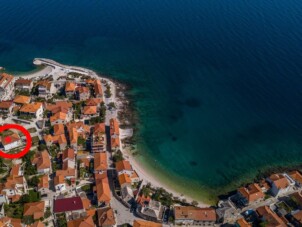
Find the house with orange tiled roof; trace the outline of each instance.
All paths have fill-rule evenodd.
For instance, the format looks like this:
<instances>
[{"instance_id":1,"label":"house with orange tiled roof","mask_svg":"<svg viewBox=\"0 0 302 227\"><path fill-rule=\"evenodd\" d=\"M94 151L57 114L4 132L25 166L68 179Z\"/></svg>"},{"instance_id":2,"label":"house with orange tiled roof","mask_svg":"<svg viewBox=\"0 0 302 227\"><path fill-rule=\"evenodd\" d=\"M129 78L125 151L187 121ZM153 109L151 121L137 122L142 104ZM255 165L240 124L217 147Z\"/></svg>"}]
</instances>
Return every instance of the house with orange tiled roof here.
<instances>
[{"instance_id":1,"label":"house with orange tiled roof","mask_svg":"<svg viewBox=\"0 0 302 227\"><path fill-rule=\"evenodd\" d=\"M102 98L89 98L91 99L87 99L85 103L86 106L97 106L99 108L102 102L103 102Z\"/></svg>"},{"instance_id":2,"label":"house with orange tiled roof","mask_svg":"<svg viewBox=\"0 0 302 227\"><path fill-rule=\"evenodd\" d=\"M120 148L120 141L119 136L114 136L116 135L112 136L111 137L111 149L116 151L117 150Z\"/></svg>"},{"instance_id":3,"label":"house with orange tiled roof","mask_svg":"<svg viewBox=\"0 0 302 227\"><path fill-rule=\"evenodd\" d=\"M116 118L112 118L111 120L110 118L110 127L111 143L111 148L112 150L116 150L119 149L120 145L119 130L119 124Z\"/></svg>"},{"instance_id":4,"label":"house with orange tiled roof","mask_svg":"<svg viewBox=\"0 0 302 227\"><path fill-rule=\"evenodd\" d=\"M31 98L30 96L18 95L16 96L15 97L13 101L15 104L19 104L21 105L30 103Z\"/></svg>"},{"instance_id":5,"label":"house with orange tiled roof","mask_svg":"<svg viewBox=\"0 0 302 227\"><path fill-rule=\"evenodd\" d=\"M39 191L41 195L47 194L49 191L49 176L47 175L43 175L40 179L39 183L38 184L38 191Z\"/></svg>"},{"instance_id":6,"label":"house with orange tiled roof","mask_svg":"<svg viewBox=\"0 0 302 227\"><path fill-rule=\"evenodd\" d=\"M69 138L70 147L76 151L78 150L78 143L79 133L78 133L76 128L69 128L68 132Z\"/></svg>"},{"instance_id":7,"label":"house with orange tiled roof","mask_svg":"<svg viewBox=\"0 0 302 227\"><path fill-rule=\"evenodd\" d=\"M52 126L56 124L66 124L67 122L67 117L68 117L66 113L62 112L57 112L57 113L50 117L50 122Z\"/></svg>"},{"instance_id":8,"label":"house with orange tiled roof","mask_svg":"<svg viewBox=\"0 0 302 227\"><path fill-rule=\"evenodd\" d=\"M11 218L6 216L6 217L1 218L0 221L1 227L22 227L22 223L21 219Z\"/></svg>"},{"instance_id":9,"label":"house with orange tiled roof","mask_svg":"<svg viewBox=\"0 0 302 227\"><path fill-rule=\"evenodd\" d=\"M14 149L18 147L22 146L22 142L21 139L17 133L14 133L8 136L2 136L1 139L1 143L4 148L4 151L8 151L12 149Z\"/></svg>"},{"instance_id":10,"label":"house with orange tiled roof","mask_svg":"<svg viewBox=\"0 0 302 227\"><path fill-rule=\"evenodd\" d=\"M94 190L95 192L97 197L98 205L107 205L110 203L111 197L109 183L108 179L107 174L99 174L95 174L95 179L96 185ZM101 176L99 177L98 175L99 175Z\"/></svg>"},{"instance_id":11,"label":"house with orange tiled roof","mask_svg":"<svg viewBox=\"0 0 302 227\"><path fill-rule=\"evenodd\" d=\"M90 98L90 91L88 87L80 86L81 87L77 87L76 90L75 95L77 100L84 101Z\"/></svg>"},{"instance_id":12,"label":"house with orange tiled roof","mask_svg":"<svg viewBox=\"0 0 302 227\"><path fill-rule=\"evenodd\" d=\"M13 87L13 81L14 77L13 76L6 73L2 73L1 75L0 73L0 99L2 100L3 96L4 97L12 91Z\"/></svg>"},{"instance_id":13,"label":"house with orange tiled roof","mask_svg":"<svg viewBox=\"0 0 302 227\"><path fill-rule=\"evenodd\" d=\"M266 224L266 226L271 227L285 227L287 226L280 217L267 206L263 206L256 209L256 213L257 213L260 220Z\"/></svg>"},{"instance_id":14,"label":"house with orange tiled roof","mask_svg":"<svg viewBox=\"0 0 302 227\"><path fill-rule=\"evenodd\" d=\"M68 132L69 141L70 147L74 149L76 152L78 149L78 138L80 137L84 139L86 139L89 137L90 133L90 126L86 125L81 121L77 122L70 122L66 124Z\"/></svg>"},{"instance_id":15,"label":"house with orange tiled roof","mask_svg":"<svg viewBox=\"0 0 302 227\"><path fill-rule=\"evenodd\" d=\"M64 149L62 156L63 169L74 169L76 164L75 161L75 153L73 149L69 148L65 150Z\"/></svg>"},{"instance_id":16,"label":"house with orange tiled roof","mask_svg":"<svg viewBox=\"0 0 302 227\"><path fill-rule=\"evenodd\" d=\"M19 111L21 115L34 117L39 118L39 117L43 117L43 107L42 103L38 102L34 102L36 103L31 103L25 104L21 107Z\"/></svg>"},{"instance_id":17,"label":"house with orange tiled roof","mask_svg":"<svg viewBox=\"0 0 302 227\"><path fill-rule=\"evenodd\" d=\"M62 175L58 175L60 176L55 176L54 179L54 184L56 192L63 192L67 190L67 185L65 181L65 177Z\"/></svg>"},{"instance_id":18,"label":"house with orange tiled roof","mask_svg":"<svg viewBox=\"0 0 302 227\"><path fill-rule=\"evenodd\" d=\"M10 175L15 176L22 176L24 175L23 166L20 165L22 164L15 164L17 165L13 165L11 170Z\"/></svg>"},{"instance_id":19,"label":"house with orange tiled roof","mask_svg":"<svg viewBox=\"0 0 302 227\"><path fill-rule=\"evenodd\" d=\"M32 164L35 165L39 174L43 174L50 173L51 169L51 163L49 154L45 149L44 151L36 153L33 160L32 159Z\"/></svg>"},{"instance_id":20,"label":"house with orange tiled roof","mask_svg":"<svg viewBox=\"0 0 302 227\"><path fill-rule=\"evenodd\" d=\"M13 106L14 106L12 101L1 101L0 104L0 114L11 114L12 112Z\"/></svg>"},{"instance_id":21,"label":"house with orange tiled roof","mask_svg":"<svg viewBox=\"0 0 302 227\"><path fill-rule=\"evenodd\" d=\"M64 176L65 180L67 179L73 181L74 181L74 180L76 176L76 170L73 168L65 168L67 169L57 170L56 172L56 176L60 176L60 175Z\"/></svg>"},{"instance_id":22,"label":"house with orange tiled roof","mask_svg":"<svg viewBox=\"0 0 302 227\"><path fill-rule=\"evenodd\" d=\"M32 80L28 79L26 79L20 78L16 80L14 86L15 84L15 89L18 90L26 91L30 92L32 88L33 84Z\"/></svg>"},{"instance_id":23,"label":"house with orange tiled roof","mask_svg":"<svg viewBox=\"0 0 302 227\"><path fill-rule=\"evenodd\" d=\"M30 227L45 227L44 223L40 221L37 221L32 224L28 226Z\"/></svg>"},{"instance_id":24,"label":"house with orange tiled roof","mask_svg":"<svg viewBox=\"0 0 302 227\"><path fill-rule=\"evenodd\" d=\"M89 78L85 80L85 83L91 86L94 85L95 81L95 79L91 78Z\"/></svg>"},{"instance_id":25,"label":"house with orange tiled roof","mask_svg":"<svg viewBox=\"0 0 302 227\"><path fill-rule=\"evenodd\" d=\"M54 127L54 134L53 132L54 136L56 136L60 135L65 134L65 128L64 124L55 124Z\"/></svg>"},{"instance_id":26,"label":"house with orange tiled roof","mask_svg":"<svg viewBox=\"0 0 302 227\"><path fill-rule=\"evenodd\" d=\"M105 125L104 123L98 123L94 125L93 132L91 139L91 151L94 152L102 152L106 150L107 143L106 142Z\"/></svg>"},{"instance_id":27,"label":"house with orange tiled roof","mask_svg":"<svg viewBox=\"0 0 302 227\"><path fill-rule=\"evenodd\" d=\"M271 176L266 179L269 183L270 183L271 187L270 191L273 196L279 196L291 190L295 183L287 174L272 174Z\"/></svg>"},{"instance_id":28,"label":"house with orange tiled roof","mask_svg":"<svg viewBox=\"0 0 302 227\"><path fill-rule=\"evenodd\" d=\"M81 117L84 118L91 117L95 117L99 115L97 110L97 106L84 106L82 110L82 112Z\"/></svg>"},{"instance_id":29,"label":"house with orange tiled roof","mask_svg":"<svg viewBox=\"0 0 302 227\"><path fill-rule=\"evenodd\" d=\"M94 173L101 173L106 172L108 168L107 161L107 154L106 152L103 152L99 153L95 153L94 158Z\"/></svg>"},{"instance_id":30,"label":"house with orange tiled roof","mask_svg":"<svg viewBox=\"0 0 302 227\"><path fill-rule=\"evenodd\" d=\"M174 209L175 224L180 225L191 225L214 226L217 220L217 216L216 212L214 208L202 208L190 206L175 206Z\"/></svg>"},{"instance_id":31,"label":"house with orange tiled roof","mask_svg":"<svg viewBox=\"0 0 302 227\"><path fill-rule=\"evenodd\" d=\"M300 226L298 227L302 226L302 210L298 210L300 211L293 212L292 217L292 221L290 222L294 225L292 226Z\"/></svg>"},{"instance_id":32,"label":"house with orange tiled roof","mask_svg":"<svg viewBox=\"0 0 302 227\"><path fill-rule=\"evenodd\" d=\"M96 98L102 98L103 96L102 88L101 83L101 81L99 80L95 80L94 87L94 94Z\"/></svg>"},{"instance_id":33,"label":"house with orange tiled roof","mask_svg":"<svg viewBox=\"0 0 302 227\"><path fill-rule=\"evenodd\" d=\"M39 81L36 85L36 86L38 90L38 96L41 97L45 98L52 93L51 92L51 91L53 87L53 83L51 81L45 80L41 80L43 81Z\"/></svg>"},{"instance_id":34,"label":"house with orange tiled roof","mask_svg":"<svg viewBox=\"0 0 302 227\"><path fill-rule=\"evenodd\" d=\"M114 212L112 208L110 207L103 207L105 208L101 208L97 209L97 220L98 226L107 227L111 227L116 226L116 222Z\"/></svg>"},{"instance_id":35,"label":"house with orange tiled roof","mask_svg":"<svg viewBox=\"0 0 302 227\"><path fill-rule=\"evenodd\" d=\"M241 202L242 201L247 205L254 203L259 202L263 200L265 195L264 194L258 184L254 183L252 184L251 184L246 187L242 187L238 189L238 194L241 198Z\"/></svg>"},{"instance_id":36,"label":"house with orange tiled roof","mask_svg":"<svg viewBox=\"0 0 302 227\"><path fill-rule=\"evenodd\" d=\"M123 173L124 174L120 174L118 177L119 185L120 183L121 188L126 187L127 187L127 186L131 188L131 185L132 183L130 178L127 174Z\"/></svg>"},{"instance_id":37,"label":"house with orange tiled roof","mask_svg":"<svg viewBox=\"0 0 302 227\"><path fill-rule=\"evenodd\" d=\"M86 217L78 219L68 221L67 223L67 227L95 227L96 225L94 223L92 216L86 216Z\"/></svg>"},{"instance_id":38,"label":"house with orange tiled roof","mask_svg":"<svg viewBox=\"0 0 302 227\"><path fill-rule=\"evenodd\" d=\"M252 227L252 225L247 222L244 218L241 218L237 220L235 226L238 227Z\"/></svg>"},{"instance_id":39,"label":"house with orange tiled roof","mask_svg":"<svg viewBox=\"0 0 302 227\"><path fill-rule=\"evenodd\" d=\"M59 145L60 149L61 150L65 150L67 146L67 140L64 134L57 135L53 136L48 134L49 135L45 135L43 138L45 142L48 147L52 146L54 144Z\"/></svg>"},{"instance_id":40,"label":"house with orange tiled roof","mask_svg":"<svg viewBox=\"0 0 302 227\"><path fill-rule=\"evenodd\" d=\"M66 125L69 132L72 129L76 129L76 130L78 134L78 136L79 136L85 139L89 137L90 133L90 127L89 125L85 125L83 121L80 121L76 122L68 122Z\"/></svg>"},{"instance_id":41,"label":"house with orange tiled roof","mask_svg":"<svg viewBox=\"0 0 302 227\"><path fill-rule=\"evenodd\" d=\"M130 178L132 183L137 182L140 180L138 175L134 169L132 167L129 161L127 160L122 160L120 161L115 163L117 173L119 174L117 175L127 174L129 178Z\"/></svg>"},{"instance_id":42,"label":"house with orange tiled roof","mask_svg":"<svg viewBox=\"0 0 302 227\"><path fill-rule=\"evenodd\" d=\"M76 87L76 83L72 81L67 81L65 87L65 92L66 96L71 97L74 95Z\"/></svg>"},{"instance_id":43,"label":"house with orange tiled roof","mask_svg":"<svg viewBox=\"0 0 302 227\"><path fill-rule=\"evenodd\" d=\"M301 186L302 184L302 174L298 171L292 171L288 173L288 174L293 181L295 181L295 183L299 186Z\"/></svg>"},{"instance_id":44,"label":"house with orange tiled roof","mask_svg":"<svg viewBox=\"0 0 302 227\"><path fill-rule=\"evenodd\" d=\"M52 115L53 115L59 112L64 112L62 113L69 114L67 113L72 112L72 103L68 101L56 101L56 103L54 104L46 104L45 109L52 113Z\"/></svg>"},{"instance_id":45,"label":"house with orange tiled roof","mask_svg":"<svg viewBox=\"0 0 302 227\"><path fill-rule=\"evenodd\" d=\"M26 179L25 180L24 176L16 176L10 175L2 186L2 193L3 193L7 196L10 201L14 202L18 201L21 197L23 195L28 193L28 187Z\"/></svg>"},{"instance_id":46,"label":"house with orange tiled roof","mask_svg":"<svg viewBox=\"0 0 302 227\"><path fill-rule=\"evenodd\" d=\"M112 118L111 120L110 118L110 135L112 136L114 135L119 136L119 124L116 118Z\"/></svg>"},{"instance_id":47,"label":"house with orange tiled roof","mask_svg":"<svg viewBox=\"0 0 302 227\"><path fill-rule=\"evenodd\" d=\"M24 211L23 216L32 216L34 220L37 220L41 218L44 218L45 206L45 202L43 201L39 201L41 202L25 203L24 206Z\"/></svg>"},{"instance_id":48,"label":"house with orange tiled roof","mask_svg":"<svg viewBox=\"0 0 302 227\"><path fill-rule=\"evenodd\" d=\"M133 227L162 227L162 224L160 223L153 222L149 221L141 220L134 220L133 225Z\"/></svg>"}]
</instances>

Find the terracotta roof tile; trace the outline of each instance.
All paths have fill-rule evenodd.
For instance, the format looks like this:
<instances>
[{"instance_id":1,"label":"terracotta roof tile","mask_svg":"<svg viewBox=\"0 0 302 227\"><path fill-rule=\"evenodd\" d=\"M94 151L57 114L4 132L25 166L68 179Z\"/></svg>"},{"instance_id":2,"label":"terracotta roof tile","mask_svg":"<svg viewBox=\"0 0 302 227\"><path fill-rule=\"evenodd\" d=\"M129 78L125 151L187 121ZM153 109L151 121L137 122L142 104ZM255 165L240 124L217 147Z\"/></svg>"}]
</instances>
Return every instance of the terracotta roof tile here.
<instances>
[{"instance_id":1,"label":"terracotta roof tile","mask_svg":"<svg viewBox=\"0 0 302 227\"><path fill-rule=\"evenodd\" d=\"M64 175L57 175L59 176L55 176L54 179L54 184L55 186L60 184L64 184L65 182L65 180Z\"/></svg>"},{"instance_id":2,"label":"terracotta roof tile","mask_svg":"<svg viewBox=\"0 0 302 227\"><path fill-rule=\"evenodd\" d=\"M116 134L114 135L119 135L119 124L116 118L112 118L114 119L110 119L110 134L112 135Z\"/></svg>"},{"instance_id":3,"label":"terracotta roof tile","mask_svg":"<svg viewBox=\"0 0 302 227\"><path fill-rule=\"evenodd\" d=\"M20 141L20 138L18 134L14 133L8 136L2 136L1 139L3 145L7 145L13 143L17 141ZM8 138L9 136L10 140L5 139Z\"/></svg>"},{"instance_id":4,"label":"terracotta roof tile","mask_svg":"<svg viewBox=\"0 0 302 227\"><path fill-rule=\"evenodd\" d=\"M114 226L116 223L114 213L112 208L108 207L104 208L101 208L97 210L97 218L98 226Z\"/></svg>"},{"instance_id":5,"label":"terracotta roof tile","mask_svg":"<svg viewBox=\"0 0 302 227\"><path fill-rule=\"evenodd\" d=\"M175 206L174 211L175 209L175 219L187 220L206 221L216 221L217 219L217 217L215 209L211 208L201 208L190 206Z\"/></svg>"},{"instance_id":6,"label":"terracotta roof tile","mask_svg":"<svg viewBox=\"0 0 302 227\"><path fill-rule=\"evenodd\" d=\"M1 101L0 104L0 109L6 109L6 110L10 108L12 106L13 102L9 101Z\"/></svg>"},{"instance_id":7,"label":"terracotta roof tile","mask_svg":"<svg viewBox=\"0 0 302 227\"><path fill-rule=\"evenodd\" d=\"M162 224L149 221L141 220L134 220L133 227L162 227Z\"/></svg>"},{"instance_id":8,"label":"terracotta roof tile","mask_svg":"<svg viewBox=\"0 0 302 227\"><path fill-rule=\"evenodd\" d=\"M274 174L270 176L270 180L275 184L278 189L283 189L289 186L289 183L285 176L284 176L281 174Z\"/></svg>"},{"instance_id":9,"label":"terracotta roof tile","mask_svg":"<svg viewBox=\"0 0 302 227\"><path fill-rule=\"evenodd\" d=\"M87 216L87 217L79 219L73 220L67 222L67 227L94 227L95 225L93 221L92 216Z\"/></svg>"},{"instance_id":10,"label":"terracotta roof tile","mask_svg":"<svg viewBox=\"0 0 302 227\"><path fill-rule=\"evenodd\" d=\"M264 218L267 224L266 226L269 227L286 227L286 225L278 215L271 210L268 206L264 206L257 208L256 211L257 212L259 216Z\"/></svg>"},{"instance_id":11,"label":"terracotta roof tile","mask_svg":"<svg viewBox=\"0 0 302 227\"><path fill-rule=\"evenodd\" d=\"M15 85L23 85L30 86L32 82L31 80L27 79L20 78L15 81Z\"/></svg>"},{"instance_id":12,"label":"terracotta roof tile","mask_svg":"<svg viewBox=\"0 0 302 227\"><path fill-rule=\"evenodd\" d=\"M76 87L76 83L67 81L66 83L65 90L67 92L73 92L74 91Z\"/></svg>"},{"instance_id":13,"label":"terracotta roof tile","mask_svg":"<svg viewBox=\"0 0 302 227\"><path fill-rule=\"evenodd\" d=\"M108 167L107 162L107 156L106 152L103 152L99 153L95 153L94 158L94 170L99 171L106 171Z\"/></svg>"},{"instance_id":14,"label":"terracotta roof tile","mask_svg":"<svg viewBox=\"0 0 302 227\"><path fill-rule=\"evenodd\" d=\"M116 166L117 173L118 172L120 172L124 170L129 171L133 171L132 167L129 161L127 160L123 160L121 161L120 161L115 164Z\"/></svg>"},{"instance_id":15,"label":"terracotta roof tile","mask_svg":"<svg viewBox=\"0 0 302 227\"><path fill-rule=\"evenodd\" d=\"M126 183L129 184L131 184L131 180L129 176L128 175L124 173L125 174L120 174L118 177L119 182L121 186Z\"/></svg>"},{"instance_id":16,"label":"terracotta roof tile","mask_svg":"<svg viewBox=\"0 0 302 227\"><path fill-rule=\"evenodd\" d=\"M31 98L28 96L19 95L14 98L14 103L20 104L24 104L29 103Z\"/></svg>"},{"instance_id":17,"label":"terracotta roof tile","mask_svg":"<svg viewBox=\"0 0 302 227\"><path fill-rule=\"evenodd\" d=\"M91 99L87 99L85 102L85 105L88 106L97 106L102 103L103 100L100 98L89 98Z\"/></svg>"},{"instance_id":18,"label":"terracotta roof tile","mask_svg":"<svg viewBox=\"0 0 302 227\"><path fill-rule=\"evenodd\" d=\"M60 135L65 133L64 126L64 124L55 124L54 127L54 133L55 137L56 135Z\"/></svg>"},{"instance_id":19,"label":"terracotta roof tile","mask_svg":"<svg viewBox=\"0 0 302 227\"><path fill-rule=\"evenodd\" d=\"M0 86L4 88L5 88L11 83L14 78L15 77L11 75L6 73L2 73L0 76Z\"/></svg>"},{"instance_id":20,"label":"terracotta roof tile","mask_svg":"<svg viewBox=\"0 0 302 227\"><path fill-rule=\"evenodd\" d=\"M37 109L40 109L42 105L42 103L37 102L35 103L31 103L25 104L21 107L20 112L31 113L35 113L39 110Z\"/></svg>"},{"instance_id":21,"label":"terracotta roof tile","mask_svg":"<svg viewBox=\"0 0 302 227\"><path fill-rule=\"evenodd\" d=\"M97 106L85 106L83 109L83 114L88 115L93 115L97 113Z\"/></svg>"},{"instance_id":22,"label":"terracotta roof tile","mask_svg":"<svg viewBox=\"0 0 302 227\"><path fill-rule=\"evenodd\" d=\"M24 206L24 216L34 216L32 217L36 220L42 218L40 217L44 217L45 203L44 201L40 201L42 202L25 203Z\"/></svg>"},{"instance_id":23,"label":"terracotta roof tile","mask_svg":"<svg viewBox=\"0 0 302 227\"><path fill-rule=\"evenodd\" d=\"M63 150L62 159L63 160L67 158L72 159L70 160L75 159L75 153L73 149L69 148L67 149L64 151Z\"/></svg>"},{"instance_id":24,"label":"terracotta roof tile","mask_svg":"<svg viewBox=\"0 0 302 227\"><path fill-rule=\"evenodd\" d=\"M100 80L96 80L94 86L95 95L98 96L102 96L103 92L102 94L102 89Z\"/></svg>"},{"instance_id":25,"label":"terracotta roof tile","mask_svg":"<svg viewBox=\"0 0 302 227\"><path fill-rule=\"evenodd\" d=\"M37 169L40 170L50 168L51 165L49 153L46 150L36 154L32 162L33 164L37 165Z\"/></svg>"},{"instance_id":26,"label":"terracotta roof tile","mask_svg":"<svg viewBox=\"0 0 302 227\"><path fill-rule=\"evenodd\" d=\"M245 219L241 218L239 219L238 219L236 223L237 223L238 227L251 227L253 226L249 224Z\"/></svg>"},{"instance_id":27,"label":"terracotta roof tile","mask_svg":"<svg viewBox=\"0 0 302 227\"><path fill-rule=\"evenodd\" d=\"M250 203L262 198L264 198L264 195L261 189L258 184L254 183L255 184L251 184L246 187L242 187L238 189L238 190L242 196L246 198L249 203L250 201Z\"/></svg>"},{"instance_id":28,"label":"terracotta roof tile","mask_svg":"<svg viewBox=\"0 0 302 227\"><path fill-rule=\"evenodd\" d=\"M109 185L108 179L106 176L105 178L97 179L96 180L96 184L97 198L99 202L102 202L109 203L111 199L111 197Z\"/></svg>"},{"instance_id":29,"label":"terracotta roof tile","mask_svg":"<svg viewBox=\"0 0 302 227\"><path fill-rule=\"evenodd\" d=\"M298 183L302 184L302 176L300 172L298 171L293 171L289 173L289 176L294 180L297 182L300 182Z\"/></svg>"},{"instance_id":30,"label":"terracotta roof tile","mask_svg":"<svg viewBox=\"0 0 302 227\"><path fill-rule=\"evenodd\" d=\"M45 188L49 188L49 179L48 175L43 175L40 179L39 183L38 184L38 189Z\"/></svg>"},{"instance_id":31,"label":"terracotta roof tile","mask_svg":"<svg viewBox=\"0 0 302 227\"><path fill-rule=\"evenodd\" d=\"M67 114L63 112L57 112L57 113L50 117L50 122L53 122L59 120L66 120L67 116Z\"/></svg>"}]
</instances>

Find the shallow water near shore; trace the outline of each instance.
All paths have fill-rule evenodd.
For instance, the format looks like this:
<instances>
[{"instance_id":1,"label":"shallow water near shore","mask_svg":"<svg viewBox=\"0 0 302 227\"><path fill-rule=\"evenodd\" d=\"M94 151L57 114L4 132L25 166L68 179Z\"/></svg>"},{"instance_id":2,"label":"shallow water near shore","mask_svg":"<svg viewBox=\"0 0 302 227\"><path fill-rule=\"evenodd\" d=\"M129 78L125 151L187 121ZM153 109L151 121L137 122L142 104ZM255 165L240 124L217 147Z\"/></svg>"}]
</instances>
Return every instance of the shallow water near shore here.
<instances>
[{"instance_id":1,"label":"shallow water near shore","mask_svg":"<svg viewBox=\"0 0 302 227\"><path fill-rule=\"evenodd\" d=\"M1 2L0 65L13 72L24 72L33 70L32 60L36 57L50 58L62 63L87 67L131 85L131 96L134 100L134 107L139 116L137 139L139 143L139 154L138 159L163 180L173 184L180 192L189 193L198 198L206 197L211 200L217 195L233 189L240 184L251 180L261 170L271 166L300 164L302 160L302 75L302 54L302 2L297 0L253 1L160 0L104 1L32 1L11 0Z\"/></svg>"}]
</instances>

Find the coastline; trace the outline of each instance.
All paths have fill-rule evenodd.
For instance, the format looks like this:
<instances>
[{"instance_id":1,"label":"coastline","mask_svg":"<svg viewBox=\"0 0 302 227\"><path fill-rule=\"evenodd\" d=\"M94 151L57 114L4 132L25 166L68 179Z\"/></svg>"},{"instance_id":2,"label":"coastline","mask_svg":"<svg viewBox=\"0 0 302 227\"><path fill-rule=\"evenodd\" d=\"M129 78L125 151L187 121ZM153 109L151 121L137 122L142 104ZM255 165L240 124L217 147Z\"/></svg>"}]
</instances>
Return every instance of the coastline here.
<instances>
[{"instance_id":1,"label":"coastline","mask_svg":"<svg viewBox=\"0 0 302 227\"><path fill-rule=\"evenodd\" d=\"M154 175L158 174L151 171L141 162L135 157L122 141L121 138L121 150L125 156L125 158L129 160L132 165L134 169L143 180L145 184L150 182L153 187L161 187L170 193L172 193L174 197L179 197L180 199L184 199L188 202L197 201L199 207L207 207L213 205L213 204L208 203L203 200L192 197L181 193L180 190L177 190L177 184L173 185L164 182L164 180ZM125 101L128 103L126 96L123 91L119 91L119 95L117 95L117 85L122 86L122 84L109 78L98 74L94 71L86 68L80 67L70 66L61 64L49 59L44 59L52 62L69 69L82 71L86 73L92 77L108 81L112 87L112 97L105 101L109 102L109 100L117 103L117 107L116 116L120 111L124 111L125 105ZM17 76L27 78L34 78L44 76L53 70L51 66L47 66L43 63L38 60L40 59L34 59L34 65L38 67L45 66L39 70L35 70L31 73L25 73L17 74ZM123 139L126 138L133 137L133 128L130 134L128 132L124 133L130 128L127 129L121 129L121 134L125 133ZM128 121L129 125L132 123Z\"/></svg>"},{"instance_id":2,"label":"coastline","mask_svg":"<svg viewBox=\"0 0 302 227\"><path fill-rule=\"evenodd\" d=\"M175 183L178 177L174 177L169 178L169 173L163 173L162 169L156 168L151 164L153 164L149 157L141 151L140 151L138 155L132 154L141 149L142 148L137 149L135 143L128 147L125 143L121 141L121 150L123 153L125 158L129 160L136 172L144 179L145 183L149 182L155 187L162 187L167 191L173 194L173 196L184 199L188 202L197 201L199 207L207 207L213 205L217 200L217 192L212 195L207 188L202 188L199 184L192 188L187 188L185 184L181 185ZM90 76L108 81L112 87L112 96L109 100L117 103L116 117L118 111L125 111L125 105L130 103L128 99L123 84L118 81L97 73L96 72L85 68L69 66L58 63L58 64L67 68L75 68L89 73ZM279 168L288 169L296 169L295 166L302 167L295 163L289 164L266 167L264 165L259 171L252 170L244 176L239 177L242 179L236 179L236 183L232 182L223 189L222 188L219 196L236 189L236 187L244 185L249 182L256 180L259 174L264 174L270 168L272 172L276 172L274 170ZM25 73L16 74L17 77L31 78L43 76L48 73L53 69L49 66L43 66L35 64L40 69ZM123 138L133 137L133 127L131 133L129 133L128 129L121 129L121 134L124 134ZM118 90L122 86L124 90ZM196 190L198 190L198 196L196 196ZM182 182L187 182L183 179L181 179ZM131 128L131 122L128 122L130 126Z\"/></svg>"}]
</instances>

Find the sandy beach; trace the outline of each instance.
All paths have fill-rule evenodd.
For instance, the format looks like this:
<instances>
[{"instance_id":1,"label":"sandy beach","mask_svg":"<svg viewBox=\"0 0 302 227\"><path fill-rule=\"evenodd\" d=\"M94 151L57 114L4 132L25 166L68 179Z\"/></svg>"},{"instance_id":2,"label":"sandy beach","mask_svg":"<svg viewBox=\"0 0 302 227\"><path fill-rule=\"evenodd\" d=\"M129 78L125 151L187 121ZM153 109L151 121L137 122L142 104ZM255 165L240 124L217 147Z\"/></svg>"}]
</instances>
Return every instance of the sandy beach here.
<instances>
[{"instance_id":1,"label":"sandy beach","mask_svg":"<svg viewBox=\"0 0 302 227\"><path fill-rule=\"evenodd\" d=\"M31 73L19 74L16 76L25 77L29 79L36 78L41 76L45 76L45 75L50 73L53 69L52 67L48 66L47 66L43 68L42 69Z\"/></svg>"},{"instance_id":2,"label":"sandy beach","mask_svg":"<svg viewBox=\"0 0 302 227\"><path fill-rule=\"evenodd\" d=\"M162 179L157 178L151 173L133 157L127 149L122 148L121 150L124 155L125 159L129 160L133 167L140 177L140 178L144 180L144 183L150 183L152 186L157 187L161 187L163 188L174 196L184 199L188 202L197 201L199 207L207 207L211 206L211 205L199 200L194 199L187 195L181 193L174 189L170 186L161 180Z\"/></svg>"}]
</instances>

